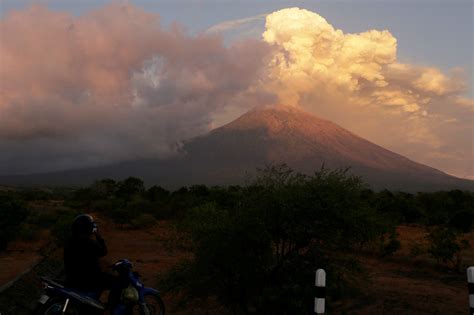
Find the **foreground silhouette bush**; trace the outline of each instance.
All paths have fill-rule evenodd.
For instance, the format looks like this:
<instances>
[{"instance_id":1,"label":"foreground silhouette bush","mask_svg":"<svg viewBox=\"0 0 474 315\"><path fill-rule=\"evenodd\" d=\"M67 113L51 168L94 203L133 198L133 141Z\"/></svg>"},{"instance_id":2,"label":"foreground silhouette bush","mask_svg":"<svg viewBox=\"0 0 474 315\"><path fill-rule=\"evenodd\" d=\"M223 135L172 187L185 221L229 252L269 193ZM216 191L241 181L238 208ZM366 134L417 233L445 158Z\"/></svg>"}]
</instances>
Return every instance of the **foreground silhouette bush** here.
<instances>
[{"instance_id":1,"label":"foreground silhouette bush","mask_svg":"<svg viewBox=\"0 0 474 315\"><path fill-rule=\"evenodd\" d=\"M3 250L11 240L15 239L16 236L19 230L20 224L28 217L29 211L24 203L10 196L6 195L0 195L0 250Z\"/></svg>"},{"instance_id":2,"label":"foreground silhouette bush","mask_svg":"<svg viewBox=\"0 0 474 315\"><path fill-rule=\"evenodd\" d=\"M314 272L318 267L327 269L330 294L335 297L348 288L359 268L349 251L374 240L387 230L387 226L377 212L368 206L367 199L362 197L366 188L359 178L347 175L345 171L332 171L322 170L311 176L305 176L294 172L285 166L271 166L260 171L257 177L239 192L238 203L226 206L212 202L195 208L188 212L182 224L182 229L188 234L195 256L194 260L168 278L168 285L187 290L191 296L216 296L221 303L236 313L260 313L296 314L311 313L314 296Z\"/></svg>"}]
</instances>

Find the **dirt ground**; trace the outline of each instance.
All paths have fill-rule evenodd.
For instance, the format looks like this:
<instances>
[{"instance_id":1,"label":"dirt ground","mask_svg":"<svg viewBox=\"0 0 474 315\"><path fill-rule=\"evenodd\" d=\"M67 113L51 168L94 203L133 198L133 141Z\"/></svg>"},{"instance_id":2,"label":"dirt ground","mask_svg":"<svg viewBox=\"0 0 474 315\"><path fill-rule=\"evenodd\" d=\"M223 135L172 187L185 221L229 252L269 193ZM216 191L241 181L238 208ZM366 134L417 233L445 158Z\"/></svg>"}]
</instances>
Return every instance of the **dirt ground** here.
<instances>
[{"instance_id":1,"label":"dirt ground","mask_svg":"<svg viewBox=\"0 0 474 315\"><path fill-rule=\"evenodd\" d=\"M468 310L468 300L467 285L464 273L459 273L437 266L434 261L425 254L414 257L410 256L410 248L416 243L425 243L424 229L414 226L401 226L398 231L402 249L392 257L382 259L368 254L361 254L360 259L368 274L366 283L360 286L366 288L358 299L334 302L331 308L333 314L465 314ZM106 240L110 251L103 265L108 265L124 257L134 262L134 269L140 273L145 284L153 287L157 286L159 274L165 272L185 258L190 258L190 254L176 247L175 240L176 235L170 223L165 221L158 222L155 227L138 230L123 229L100 217L98 219L102 235ZM46 245L44 241L26 243L16 242L11 245L8 251L0 255L0 287L41 258L40 247ZM195 314L198 308L204 307L203 303L214 305L214 311L200 312L206 314L218 314L222 313L212 300L191 305L186 312L177 310L177 297L164 293L164 300L170 314ZM471 248L464 253L465 265L474 265L474 235L470 235Z\"/></svg>"},{"instance_id":2,"label":"dirt ground","mask_svg":"<svg viewBox=\"0 0 474 315\"><path fill-rule=\"evenodd\" d=\"M0 253L0 289L15 279L23 272L29 269L39 262L42 259L41 250L48 242L48 233L44 230L38 237L38 239L33 241L18 241L10 243L6 250Z\"/></svg>"},{"instance_id":3,"label":"dirt ground","mask_svg":"<svg viewBox=\"0 0 474 315\"><path fill-rule=\"evenodd\" d=\"M345 301L338 306L338 310L342 313L353 314L465 314L469 311L468 300L467 282L465 273L453 271L445 267L438 266L435 261L426 254L422 254L416 257L410 256L410 250L414 244L426 244L425 233L424 229L414 226L400 226L398 230L401 249L392 257L382 259L374 257L360 255L361 262L368 272L366 295L354 301ZM474 238L472 233L469 237L471 247L463 253L465 265L474 265Z\"/></svg>"}]
</instances>

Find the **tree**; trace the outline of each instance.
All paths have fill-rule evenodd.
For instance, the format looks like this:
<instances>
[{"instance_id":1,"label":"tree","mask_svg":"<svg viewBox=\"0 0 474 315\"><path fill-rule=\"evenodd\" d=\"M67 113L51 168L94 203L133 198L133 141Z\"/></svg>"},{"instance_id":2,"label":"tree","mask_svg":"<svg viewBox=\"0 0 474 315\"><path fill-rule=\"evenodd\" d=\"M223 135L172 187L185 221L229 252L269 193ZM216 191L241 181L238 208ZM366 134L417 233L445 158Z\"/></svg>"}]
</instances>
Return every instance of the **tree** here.
<instances>
[{"instance_id":1,"label":"tree","mask_svg":"<svg viewBox=\"0 0 474 315\"><path fill-rule=\"evenodd\" d=\"M145 188L144 183L141 179L134 177L129 177L123 181L119 183L118 188L116 194L119 198L124 198L122 199L128 200L132 199L133 196L141 194L145 192Z\"/></svg>"},{"instance_id":2,"label":"tree","mask_svg":"<svg viewBox=\"0 0 474 315\"><path fill-rule=\"evenodd\" d=\"M113 197L117 190L118 186L117 182L112 179L104 179L96 181L91 188L95 193L96 197L102 199L109 198Z\"/></svg>"},{"instance_id":3,"label":"tree","mask_svg":"<svg viewBox=\"0 0 474 315\"><path fill-rule=\"evenodd\" d=\"M347 175L346 171L328 171L323 169L310 177L295 172L284 165L276 165L260 170L257 177L246 186L238 190L239 197L234 204L217 204L213 202L197 207L188 212L182 224L182 229L187 233L194 252L194 260L182 271L187 273L186 278L181 275L176 278L188 280L182 286L186 287L191 295L214 295L223 304L236 313L266 313L295 314L310 313L314 293L313 273L316 268L326 268L329 277L337 277L340 284L353 275L346 271L356 266L347 251L353 247L375 239L379 234L384 232L383 221L379 219L378 214L367 205L367 200L361 197L367 190L365 185L359 178Z\"/></svg>"},{"instance_id":4,"label":"tree","mask_svg":"<svg viewBox=\"0 0 474 315\"><path fill-rule=\"evenodd\" d=\"M160 186L153 186L147 190L146 193L146 198L151 201L153 202L160 201L164 201L168 199L170 194L170 192Z\"/></svg>"},{"instance_id":5,"label":"tree","mask_svg":"<svg viewBox=\"0 0 474 315\"><path fill-rule=\"evenodd\" d=\"M451 229L443 227L435 227L430 230L427 237L430 243L428 251L437 261L437 262L450 263L453 268L457 270L461 269L462 259L461 252L469 247L469 244L467 240L463 239L456 233Z\"/></svg>"}]
</instances>

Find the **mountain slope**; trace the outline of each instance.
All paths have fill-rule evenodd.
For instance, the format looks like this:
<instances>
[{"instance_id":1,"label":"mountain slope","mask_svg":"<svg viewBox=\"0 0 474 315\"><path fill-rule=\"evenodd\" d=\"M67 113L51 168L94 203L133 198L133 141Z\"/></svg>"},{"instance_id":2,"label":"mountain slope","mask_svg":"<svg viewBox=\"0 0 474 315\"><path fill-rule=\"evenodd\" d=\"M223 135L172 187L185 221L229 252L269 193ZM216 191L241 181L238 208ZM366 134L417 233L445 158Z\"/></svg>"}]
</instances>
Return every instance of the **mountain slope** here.
<instances>
[{"instance_id":1,"label":"mountain slope","mask_svg":"<svg viewBox=\"0 0 474 315\"><path fill-rule=\"evenodd\" d=\"M280 106L255 109L245 114L234 121L220 128L213 130L210 134L194 139L185 146L188 159L201 165L208 163L227 168L225 174L237 168L240 172L244 169L250 170L269 162L285 163L302 172L313 172L323 165L328 168L349 168L352 173L363 176L371 185L377 188L420 190L459 188L472 188L472 182L453 177L433 168L417 163L368 141L331 122L292 107Z\"/></svg>"},{"instance_id":2,"label":"mountain slope","mask_svg":"<svg viewBox=\"0 0 474 315\"><path fill-rule=\"evenodd\" d=\"M296 108L284 106L258 108L248 112L229 124L216 129L205 135L194 138L184 144L182 155L166 160L145 160L125 162L120 164L84 170L79 170L19 177L0 178L0 183L27 184L87 184L95 179L107 177L116 178L135 176L143 178L147 184L158 184L170 187L195 184L237 184L244 182L247 172L252 173L257 168L269 163L284 163L301 172L310 173L320 169L323 165L328 168L350 168L351 173L362 176L373 188L380 189L384 188L414 191L425 191L445 189L474 189L473 182L453 177L433 168L417 163L368 141L329 121L317 117Z\"/></svg>"}]
</instances>

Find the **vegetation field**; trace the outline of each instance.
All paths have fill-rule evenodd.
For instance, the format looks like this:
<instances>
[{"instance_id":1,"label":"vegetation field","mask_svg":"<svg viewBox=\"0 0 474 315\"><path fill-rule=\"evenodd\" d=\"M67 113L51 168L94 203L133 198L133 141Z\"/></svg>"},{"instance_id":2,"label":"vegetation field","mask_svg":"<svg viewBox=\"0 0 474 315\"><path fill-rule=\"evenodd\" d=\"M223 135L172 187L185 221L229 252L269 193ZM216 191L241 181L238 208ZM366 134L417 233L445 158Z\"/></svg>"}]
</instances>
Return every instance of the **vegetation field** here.
<instances>
[{"instance_id":1,"label":"vegetation field","mask_svg":"<svg viewBox=\"0 0 474 315\"><path fill-rule=\"evenodd\" d=\"M138 177L118 181L104 179L82 189L1 189L0 194L0 243L2 247L0 254L0 287L16 279L0 293L0 311L4 314L28 314L40 292L36 276L46 274L56 278L62 278L62 246L69 235L69 224L78 213L93 213L110 249L103 268L120 258L130 258L147 285L160 288L170 314L311 314L314 298L314 270L323 267L327 272L327 306L329 314L464 314L469 310L465 267L474 264L474 236L472 229L474 218L474 193L460 190L412 194L402 192L372 191L358 178L347 175L344 171L321 170L310 176L298 174L283 165L265 167L244 186L217 187L193 186L170 192L160 187L146 187Z\"/></svg>"}]
</instances>

